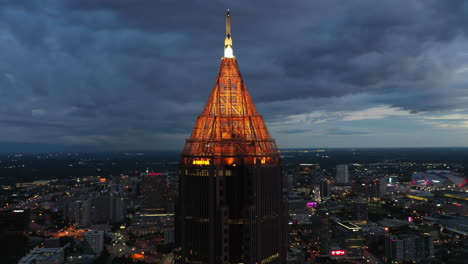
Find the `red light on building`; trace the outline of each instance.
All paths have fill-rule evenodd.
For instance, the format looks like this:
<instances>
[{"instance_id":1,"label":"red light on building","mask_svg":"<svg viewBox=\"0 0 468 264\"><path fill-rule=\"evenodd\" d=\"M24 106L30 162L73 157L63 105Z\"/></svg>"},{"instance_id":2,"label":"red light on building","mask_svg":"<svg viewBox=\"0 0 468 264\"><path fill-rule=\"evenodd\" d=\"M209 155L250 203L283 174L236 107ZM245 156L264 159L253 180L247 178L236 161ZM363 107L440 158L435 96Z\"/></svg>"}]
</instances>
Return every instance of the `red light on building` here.
<instances>
[{"instance_id":1,"label":"red light on building","mask_svg":"<svg viewBox=\"0 0 468 264\"><path fill-rule=\"evenodd\" d=\"M100 182L106 182L108 180L105 178L100 178Z\"/></svg>"},{"instance_id":2,"label":"red light on building","mask_svg":"<svg viewBox=\"0 0 468 264\"><path fill-rule=\"evenodd\" d=\"M346 255L346 251L344 250L332 250L331 253L332 256L342 256Z\"/></svg>"},{"instance_id":3,"label":"red light on building","mask_svg":"<svg viewBox=\"0 0 468 264\"><path fill-rule=\"evenodd\" d=\"M148 173L148 175L156 176L157 175L163 175L163 173Z\"/></svg>"}]
</instances>

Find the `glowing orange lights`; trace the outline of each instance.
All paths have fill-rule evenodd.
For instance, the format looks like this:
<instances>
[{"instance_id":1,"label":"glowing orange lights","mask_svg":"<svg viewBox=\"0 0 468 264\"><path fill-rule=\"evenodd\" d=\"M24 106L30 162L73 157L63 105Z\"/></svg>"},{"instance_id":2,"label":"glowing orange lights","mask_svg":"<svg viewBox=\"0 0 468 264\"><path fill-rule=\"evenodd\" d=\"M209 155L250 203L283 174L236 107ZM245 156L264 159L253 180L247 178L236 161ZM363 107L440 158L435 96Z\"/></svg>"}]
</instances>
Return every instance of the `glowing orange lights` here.
<instances>
[{"instance_id":1,"label":"glowing orange lights","mask_svg":"<svg viewBox=\"0 0 468 264\"><path fill-rule=\"evenodd\" d=\"M210 160L208 159L194 159L192 162L193 165L210 165Z\"/></svg>"},{"instance_id":2,"label":"glowing orange lights","mask_svg":"<svg viewBox=\"0 0 468 264\"><path fill-rule=\"evenodd\" d=\"M216 83L204 110L197 120L191 136L187 141L183 153L185 157L252 157L242 161L254 164L270 164L279 162L279 154L275 142L271 137L267 129L263 118L257 111L249 93L244 83L235 58L228 58L224 57L222 61L220 69ZM210 163L206 164L201 159L185 159L186 164L200 165L219 164L233 164L235 158L229 159L215 159ZM254 157L265 157L257 161Z\"/></svg>"},{"instance_id":3,"label":"glowing orange lights","mask_svg":"<svg viewBox=\"0 0 468 264\"><path fill-rule=\"evenodd\" d=\"M106 182L108 180L105 178L100 178L100 182Z\"/></svg>"}]
</instances>

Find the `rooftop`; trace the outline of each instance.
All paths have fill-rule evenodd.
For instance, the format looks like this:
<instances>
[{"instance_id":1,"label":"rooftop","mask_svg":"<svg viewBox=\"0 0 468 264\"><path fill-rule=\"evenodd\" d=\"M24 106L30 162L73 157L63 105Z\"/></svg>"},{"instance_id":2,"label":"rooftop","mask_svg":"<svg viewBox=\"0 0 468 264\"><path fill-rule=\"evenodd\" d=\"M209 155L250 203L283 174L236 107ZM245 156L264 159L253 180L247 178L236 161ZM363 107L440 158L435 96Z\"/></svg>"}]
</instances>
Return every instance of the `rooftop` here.
<instances>
[{"instance_id":1,"label":"rooftop","mask_svg":"<svg viewBox=\"0 0 468 264\"><path fill-rule=\"evenodd\" d=\"M64 248L34 248L32 251L25 256L19 260L18 264L39 263L55 263L56 261L64 258Z\"/></svg>"}]
</instances>

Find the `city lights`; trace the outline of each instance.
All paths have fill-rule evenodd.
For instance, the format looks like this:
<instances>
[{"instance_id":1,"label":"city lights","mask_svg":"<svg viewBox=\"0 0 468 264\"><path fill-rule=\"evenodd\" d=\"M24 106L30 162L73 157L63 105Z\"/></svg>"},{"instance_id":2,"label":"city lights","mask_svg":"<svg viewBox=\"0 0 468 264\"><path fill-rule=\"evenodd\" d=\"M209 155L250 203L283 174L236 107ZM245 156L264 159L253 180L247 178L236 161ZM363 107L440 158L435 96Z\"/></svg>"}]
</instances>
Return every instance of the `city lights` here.
<instances>
[{"instance_id":1,"label":"city lights","mask_svg":"<svg viewBox=\"0 0 468 264\"><path fill-rule=\"evenodd\" d=\"M342 256L346 255L346 251L344 250L332 250L330 254L333 256Z\"/></svg>"}]
</instances>

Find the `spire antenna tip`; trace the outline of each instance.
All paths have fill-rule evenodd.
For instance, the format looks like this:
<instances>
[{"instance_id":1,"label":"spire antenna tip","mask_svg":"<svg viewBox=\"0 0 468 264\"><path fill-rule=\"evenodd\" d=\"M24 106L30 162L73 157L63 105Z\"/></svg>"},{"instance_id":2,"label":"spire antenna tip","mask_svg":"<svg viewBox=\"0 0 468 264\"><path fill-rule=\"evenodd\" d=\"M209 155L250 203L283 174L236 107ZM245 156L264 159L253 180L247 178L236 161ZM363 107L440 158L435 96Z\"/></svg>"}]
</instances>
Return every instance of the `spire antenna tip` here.
<instances>
[{"instance_id":1,"label":"spire antenna tip","mask_svg":"<svg viewBox=\"0 0 468 264\"><path fill-rule=\"evenodd\" d=\"M231 28L231 24L230 9L227 9L226 20L226 29L225 48L225 58L234 58L232 47Z\"/></svg>"}]
</instances>

